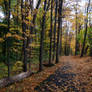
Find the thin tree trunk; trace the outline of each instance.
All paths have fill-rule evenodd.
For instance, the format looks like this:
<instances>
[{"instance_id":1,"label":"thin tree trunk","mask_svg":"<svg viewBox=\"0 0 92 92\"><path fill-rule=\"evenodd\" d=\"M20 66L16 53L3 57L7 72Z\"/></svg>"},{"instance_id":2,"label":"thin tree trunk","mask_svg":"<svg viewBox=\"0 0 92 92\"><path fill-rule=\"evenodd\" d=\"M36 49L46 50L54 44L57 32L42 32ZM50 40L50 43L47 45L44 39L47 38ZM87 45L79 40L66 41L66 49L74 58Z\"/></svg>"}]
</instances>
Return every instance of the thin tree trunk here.
<instances>
[{"instance_id":1,"label":"thin tree trunk","mask_svg":"<svg viewBox=\"0 0 92 92\"><path fill-rule=\"evenodd\" d=\"M80 53L81 49L80 51L80 44L78 40L77 44L77 48L78 46L77 51L79 52L79 56L81 52ZM78 30L78 34L80 34L81 28L81 24L79 24Z\"/></svg>"},{"instance_id":2,"label":"thin tree trunk","mask_svg":"<svg viewBox=\"0 0 92 92\"><path fill-rule=\"evenodd\" d=\"M51 17L50 30L50 43L49 56L49 66L51 64L52 58L52 35L53 23L53 0L51 0Z\"/></svg>"},{"instance_id":3,"label":"thin tree trunk","mask_svg":"<svg viewBox=\"0 0 92 92\"><path fill-rule=\"evenodd\" d=\"M77 22L78 24L77 19L78 21L77 14L77 7L78 5L76 0L76 36L75 49L75 57L77 54L78 45L77 47L78 44L77 33Z\"/></svg>"},{"instance_id":4,"label":"thin tree trunk","mask_svg":"<svg viewBox=\"0 0 92 92\"><path fill-rule=\"evenodd\" d=\"M42 27L41 34L40 45L40 49L39 62L39 71L42 71L42 66L43 54L43 45L44 35L45 23L46 12L46 8L47 0L45 0L44 3L44 14L42 20Z\"/></svg>"},{"instance_id":5,"label":"thin tree trunk","mask_svg":"<svg viewBox=\"0 0 92 92\"><path fill-rule=\"evenodd\" d=\"M81 56L79 57L83 57L85 47L87 34L88 28L88 13L90 5L90 0L89 1L87 9L87 15L86 22L85 27L86 25L84 36L83 47L81 52Z\"/></svg>"},{"instance_id":6,"label":"thin tree trunk","mask_svg":"<svg viewBox=\"0 0 92 92\"><path fill-rule=\"evenodd\" d=\"M36 12L33 16L32 23L34 26L30 25L30 35L32 35L35 27L35 22L37 14ZM28 37L27 39L28 49L29 47L29 46L32 42L33 38L32 37ZM33 12L33 0L30 1L31 13ZM42 0L39 0L35 9L38 9L40 5L41 1ZM32 53L32 48L30 48L30 49ZM31 53L30 54L31 56Z\"/></svg>"},{"instance_id":7,"label":"thin tree trunk","mask_svg":"<svg viewBox=\"0 0 92 92\"><path fill-rule=\"evenodd\" d=\"M22 20L22 28L23 36L22 34L23 38L23 71L26 72L27 70L27 57L26 44L26 34L25 36L26 30L26 24L24 22L24 18L25 20L24 16L23 7L24 9L23 5L24 7L23 2L23 0L21 0L21 8Z\"/></svg>"},{"instance_id":8,"label":"thin tree trunk","mask_svg":"<svg viewBox=\"0 0 92 92\"><path fill-rule=\"evenodd\" d=\"M63 0L62 1L62 6L61 4L62 7L61 12L62 10L61 15L61 19L60 30L61 30L60 33L60 46L59 53L61 56L62 52L62 16L63 10L62 12L63 6Z\"/></svg>"},{"instance_id":9,"label":"thin tree trunk","mask_svg":"<svg viewBox=\"0 0 92 92\"><path fill-rule=\"evenodd\" d=\"M85 47L87 34L88 29L87 24L86 22L86 27L84 37L83 45L81 53L81 56L79 57L83 57ZM88 21L87 19L86 21Z\"/></svg>"},{"instance_id":10,"label":"thin tree trunk","mask_svg":"<svg viewBox=\"0 0 92 92\"><path fill-rule=\"evenodd\" d=\"M4 58L3 62L7 65L7 59L6 61L7 53L7 44L6 37L6 33L4 37L5 39L5 40L3 44L2 45L2 53L5 58ZM5 13L6 24L8 24L8 1L4 0Z\"/></svg>"},{"instance_id":11,"label":"thin tree trunk","mask_svg":"<svg viewBox=\"0 0 92 92\"><path fill-rule=\"evenodd\" d=\"M58 5L58 1L56 0L55 6L56 4L55 11L55 17L54 30L54 39L53 52L53 61L55 58L55 54L56 42L56 30L57 18L57 11Z\"/></svg>"},{"instance_id":12,"label":"thin tree trunk","mask_svg":"<svg viewBox=\"0 0 92 92\"><path fill-rule=\"evenodd\" d=\"M8 46L7 51L7 56L8 68L8 78L10 78L10 58L9 60L10 56L9 54L11 54L9 52L10 50ZM10 30L10 9L11 1L9 0L9 4L7 5L9 5L8 10L9 8L8 13L8 33ZM7 43L8 45L8 42Z\"/></svg>"},{"instance_id":13,"label":"thin tree trunk","mask_svg":"<svg viewBox=\"0 0 92 92\"><path fill-rule=\"evenodd\" d=\"M58 27L57 38L57 42L56 55L56 63L60 62L59 61L59 44L60 40L59 42L60 36L60 28L61 22L61 18L62 6L63 0L59 0L59 9L58 13L59 11L58 20Z\"/></svg>"},{"instance_id":14,"label":"thin tree trunk","mask_svg":"<svg viewBox=\"0 0 92 92\"><path fill-rule=\"evenodd\" d=\"M65 39L65 46L64 50L65 48L64 53L66 57L67 55L67 49L68 45L67 42L68 38L67 40L68 34L68 25L67 27L68 24L66 22L66 26L67 30L66 28Z\"/></svg>"}]
</instances>

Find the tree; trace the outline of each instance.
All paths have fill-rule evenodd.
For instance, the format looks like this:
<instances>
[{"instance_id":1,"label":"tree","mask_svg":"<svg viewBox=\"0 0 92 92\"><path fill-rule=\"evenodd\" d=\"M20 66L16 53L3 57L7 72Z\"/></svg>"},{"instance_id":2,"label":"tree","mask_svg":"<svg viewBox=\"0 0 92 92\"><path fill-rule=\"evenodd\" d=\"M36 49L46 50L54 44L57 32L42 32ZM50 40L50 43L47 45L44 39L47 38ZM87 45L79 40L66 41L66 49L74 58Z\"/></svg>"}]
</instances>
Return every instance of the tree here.
<instances>
[{"instance_id":1,"label":"tree","mask_svg":"<svg viewBox=\"0 0 92 92\"><path fill-rule=\"evenodd\" d=\"M21 0L21 9L22 21L22 28L23 36L22 34L23 38L23 64L24 62L23 67L23 71L26 72L27 70L27 57L26 44L26 37L25 32L26 34L26 26L25 21L24 23L25 18L24 14L23 9L25 9L23 0Z\"/></svg>"},{"instance_id":2,"label":"tree","mask_svg":"<svg viewBox=\"0 0 92 92\"><path fill-rule=\"evenodd\" d=\"M81 56L79 57L83 57L85 46L86 42L86 38L88 29L88 15L90 4L90 0L89 0L87 8L87 16L85 20L85 29L84 38L83 45L81 53Z\"/></svg>"},{"instance_id":3,"label":"tree","mask_svg":"<svg viewBox=\"0 0 92 92\"><path fill-rule=\"evenodd\" d=\"M55 55L56 43L56 31L57 25L56 27L57 21L57 15L58 9L57 11L58 7L58 0L56 0L55 3L55 17L54 30L54 39L53 52L53 61L55 59Z\"/></svg>"},{"instance_id":4,"label":"tree","mask_svg":"<svg viewBox=\"0 0 92 92\"><path fill-rule=\"evenodd\" d=\"M51 18L50 23L51 21L50 26L50 43L49 56L49 65L51 65L52 57L52 36L53 24L53 0L51 0L51 16L50 14Z\"/></svg>"},{"instance_id":5,"label":"tree","mask_svg":"<svg viewBox=\"0 0 92 92\"><path fill-rule=\"evenodd\" d=\"M42 65L43 53L43 46L44 34L45 27L45 23L46 19L45 21L46 15L46 8L47 0L45 0L44 3L44 13L42 19L42 28L41 32L40 45L40 49L39 62L39 71L42 71Z\"/></svg>"},{"instance_id":6,"label":"tree","mask_svg":"<svg viewBox=\"0 0 92 92\"><path fill-rule=\"evenodd\" d=\"M9 0L9 3L8 6L9 4L8 8L9 6L8 11L8 33L10 30L10 12L11 0ZM8 78L10 78L10 61L9 59L10 55L9 57L10 52L9 54L9 47L7 50L7 53L8 51L7 56L8 68Z\"/></svg>"},{"instance_id":7,"label":"tree","mask_svg":"<svg viewBox=\"0 0 92 92\"><path fill-rule=\"evenodd\" d=\"M61 16L62 8L63 0L59 0L59 4L58 15L58 28L57 37L57 41L56 54L56 63L60 62L59 61L59 44L60 40L59 42L60 37L60 33L61 21Z\"/></svg>"},{"instance_id":8,"label":"tree","mask_svg":"<svg viewBox=\"0 0 92 92\"><path fill-rule=\"evenodd\" d=\"M77 18L79 17L77 16L78 14L77 8L78 6L78 2L76 0L76 36L75 49L75 55L77 55L78 43L77 34L78 36L78 25L77 27L78 23L77 24L78 20Z\"/></svg>"}]
</instances>

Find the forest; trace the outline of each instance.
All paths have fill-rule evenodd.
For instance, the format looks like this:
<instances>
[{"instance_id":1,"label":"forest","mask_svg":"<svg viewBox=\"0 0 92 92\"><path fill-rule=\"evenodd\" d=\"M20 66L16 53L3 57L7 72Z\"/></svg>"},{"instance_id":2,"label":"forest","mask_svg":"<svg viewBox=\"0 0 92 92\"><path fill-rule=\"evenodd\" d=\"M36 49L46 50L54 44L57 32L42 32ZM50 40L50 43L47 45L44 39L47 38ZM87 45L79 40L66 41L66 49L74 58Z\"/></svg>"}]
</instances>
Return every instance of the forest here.
<instances>
[{"instance_id":1,"label":"forest","mask_svg":"<svg viewBox=\"0 0 92 92\"><path fill-rule=\"evenodd\" d=\"M90 0L0 0L0 92L92 92L92 1ZM72 81L72 83L70 82L68 81ZM53 84L54 86L51 85Z\"/></svg>"}]
</instances>

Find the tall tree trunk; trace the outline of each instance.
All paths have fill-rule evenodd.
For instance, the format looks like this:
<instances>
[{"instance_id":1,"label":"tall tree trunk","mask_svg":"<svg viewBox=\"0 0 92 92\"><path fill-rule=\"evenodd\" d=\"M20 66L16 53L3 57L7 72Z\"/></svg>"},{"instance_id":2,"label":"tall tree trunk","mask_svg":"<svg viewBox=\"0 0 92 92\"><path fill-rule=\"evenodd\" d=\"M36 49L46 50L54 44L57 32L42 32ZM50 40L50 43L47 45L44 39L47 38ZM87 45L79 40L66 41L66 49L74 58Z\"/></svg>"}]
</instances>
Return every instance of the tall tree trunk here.
<instances>
[{"instance_id":1,"label":"tall tree trunk","mask_svg":"<svg viewBox=\"0 0 92 92\"><path fill-rule=\"evenodd\" d=\"M88 13L90 5L90 0L89 0L87 10L87 15L86 22L85 27L86 25L84 36L83 47L82 46L81 56L79 57L83 57L85 47L87 34L88 28Z\"/></svg>"},{"instance_id":2,"label":"tall tree trunk","mask_svg":"<svg viewBox=\"0 0 92 92\"><path fill-rule=\"evenodd\" d=\"M59 0L59 9L58 14L59 12L58 17L58 27L57 38L57 42L56 55L56 63L60 62L59 61L59 44L60 40L59 42L60 36L60 30L61 20L61 16L62 8L63 0Z\"/></svg>"},{"instance_id":3,"label":"tall tree trunk","mask_svg":"<svg viewBox=\"0 0 92 92\"><path fill-rule=\"evenodd\" d=\"M78 48L77 51L79 52L79 56L81 52L80 49L80 42L78 40L77 44ZM78 34L80 34L81 28L81 24L79 24L78 30Z\"/></svg>"},{"instance_id":4,"label":"tall tree trunk","mask_svg":"<svg viewBox=\"0 0 92 92\"><path fill-rule=\"evenodd\" d=\"M62 10L61 15L61 19L60 30L61 30L60 33L60 46L59 53L61 56L62 52L62 16L63 10L62 12L63 8L63 0L62 1L62 6L61 4L62 7L61 12Z\"/></svg>"},{"instance_id":5,"label":"tall tree trunk","mask_svg":"<svg viewBox=\"0 0 92 92\"><path fill-rule=\"evenodd\" d=\"M43 54L43 45L44 35L45 23L46 12L46 8L47 0L45 0L44 3L44 14L42 20L42 27L41 34L40 45L40 49L39 62L39 71L42 71L42 66Z\"/></svg>"},{"instance_id":6,"label":"tall tree trunk","mask_svg":"<svg viewBox=\"0 0 92 92\"><path fill-rule=\"evenodd\" d=\"M7 57L8 69L8 78L10 78L10 58L9 60L10 57L10 53L9 52L10 50L8 46L7 51ZM10 30L10 10L11 0L9 0L9 2L8 6L9 4L8 9L8 33ZM7 43L8 45L8 42Z\"/></svg>"},{"instance_id":7,"label":"tall tree trunk","mask_svg":"<svg viewBox=\"0 0 92 92\"><path fill-rule=\"evenodd\" d=\"M25 19L23 9L24 7L23 0L21 0L21 8L22 20L22 28L23 36L22 34L23 38L23 71L26 72L27 70L27 57L26 44L26 34L25 36L26 30L26 25L24 21Z\"/></svg>"},{"instance_id":8,"label":"tall tree trunk","mask_svg":"<svg viewBox=\"0 0 92 92\"><path fill-rule=\"evenodd\" d=\"M75 57L77 54L78 44L77 33L78 33L77 30L77 26L78 22L77 21L78 21L77 12L77 7L78 5L76 0L76 36L75 47Z\"/></svg>"},{"instance_id":9,"label":"tall tree trunk","mask_svg":"<svg viewBox=\"0 0 92 92\"><path fill-rule=\"evenodd\" d=\"M56 5L55 8L55 17L54 30L54 39L53 52L53 61L55 57L55 53L56 43L56 30L57 18L57 14L58 4L58 0L56 0L55 5Z\"/></svg>"},{"instance_id":10,"label":"tall tree trunk","mask_svg":"<svg viewBox=\"0 0 92 92\"><path fill-rule=\"evenodd\" d=\"M7 57L7 45L6 36L7 32L4 37L5 39L4 43L2 45L2 53L4 57ZM8 1L4 0L4 4L5 12L5 16L6 24L8 24ZM4 58L3 62L7 65L7 60L8 59Z\"/></svg>"},{"instance_id":11,"label":"tall tree trunk","mask_svg":"<svg viewBox=\"0 0 92 92\"><path fill-rule=\"evenodd\" d=\"M51 0L51 16L50 14L51 18L50 23L51 21L50 26L50 43L49 56L49 66L51 64L52 58L52 35L53 23L53 0Z\"/></svg>"},{"instance_id":12,"label":"tall tree trunk","mask_svg":"<svg viewBox=\"0 0 92 92\"><path fill-rule=\"evenodd\" d=\"M19 19L18 15L19 17L19 0L17 0L17 27L18 29L18 25L19 21L18 19Z\"/></svg>"},{"instance_id":13,"label":"tall tree trunk","mask_svg":"<svg viewBox=\"0 0 92 92\"><path fill-rule=\"evenodd\" d=\"M65 39L65 46L64 50L65 48L64 52L65 56L67 56L67 52L68 42L67 44L68 37L67 39L68 35L68 24L66 22L66 26L67 30L66 28Z\"/></svg>"},{"instance_id":14,"label":"tall tree trunk","mask_svg":"<svg viewBox=\"0 0 92 92\"><path fill-rule=\"evenodd\" d=\"M30 25L30 35L32 35L35 27L35 22L37 14L36 12L33 16L32 23L34 26ZM28 46L32 43L33 39L32 37L28 37L27 40L28 48L31 46ZM34 9L33 4L33 0L30 1L31 14L32 14ZM41 0L39 0L35 9L38 9L41 3ZM32 53L32 48L30 48L30 49ZM31 53L30 54L31 56Z\"/></svg>"}]
</instances>

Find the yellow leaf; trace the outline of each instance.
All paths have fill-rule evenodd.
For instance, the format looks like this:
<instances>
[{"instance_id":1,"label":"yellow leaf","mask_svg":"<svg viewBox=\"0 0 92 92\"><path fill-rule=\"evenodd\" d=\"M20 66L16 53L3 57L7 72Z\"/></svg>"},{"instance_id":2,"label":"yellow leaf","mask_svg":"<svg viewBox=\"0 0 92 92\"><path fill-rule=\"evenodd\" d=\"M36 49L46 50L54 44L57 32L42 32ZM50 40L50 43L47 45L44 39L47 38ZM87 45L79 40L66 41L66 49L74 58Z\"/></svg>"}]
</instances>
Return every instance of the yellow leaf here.
<instances>
[{"instance_id":1,"label":"yellow leaf","mask_svg":"<svg viewBox=\"0 0 92 92\"><path fill-rule=\"evenodd\" d=\"M0 42L3 42L5 40L2 38L0 38Z\"/></svg>"},{"instance_id":2,"label":"yellow leaf","mask_svg":"<svg viewBox=\"0 0 92 92\"><path fill-rule=\"evenodd\" d=\"M7 37L11 37L12 36L11 33L7 33L6 36Z\"/></svg>"}]
</instances>

